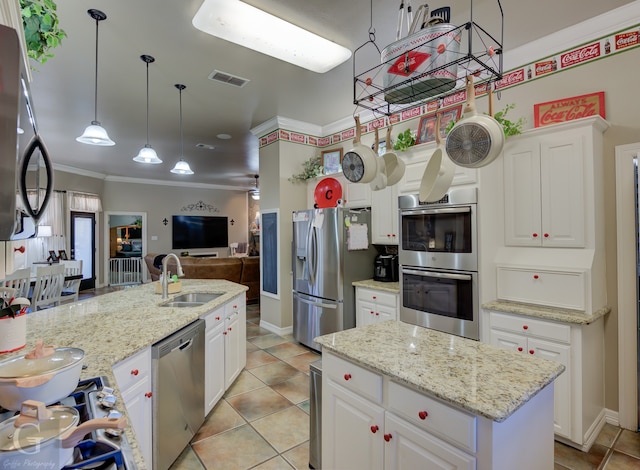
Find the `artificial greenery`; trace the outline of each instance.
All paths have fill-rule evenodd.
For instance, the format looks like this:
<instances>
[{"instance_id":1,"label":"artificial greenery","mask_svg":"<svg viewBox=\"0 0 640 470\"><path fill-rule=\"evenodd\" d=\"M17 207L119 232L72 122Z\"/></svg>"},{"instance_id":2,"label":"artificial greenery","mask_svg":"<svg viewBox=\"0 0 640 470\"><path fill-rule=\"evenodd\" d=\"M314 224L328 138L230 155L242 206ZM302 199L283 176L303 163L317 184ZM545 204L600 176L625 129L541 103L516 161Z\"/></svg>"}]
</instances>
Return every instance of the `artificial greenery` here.
<instances>
[{"instance_id":1,"label":"artificial greenery","mask_svg":"<svg viewBox=\"0 0 640 470\"><path fill-rule=\"evenodd\" d=\"M49 50L59 46L63 38L67 37L66 32L59 27L57 11L57 6L54 0L20 0L20 4L28 56L33 59L43 64L54 55Z\"/></svg>"},{"instance_id":2,"label":"artificial greenery","mask_svg":"<svg viewBox=\"0 0 640 470\"><path fill-rule=\"evenodd\" d=\"M525 118L521 117L516 121L514 122L506 118L508 111L515 108L515 104L507 104L503 110L498 112L493 116L496 121L502 125L505 136L506 137L517 135L522 133L523 127L526 122ZM456 122L451 121L445 130L446 134L452 129Z\"/></svg>"},{"instance_id":3,"label":"artificial greenery","mask_svg":"<svg viewBox=\"0 0 640 470\"><path fill-rule=\"evenodd\" d=\"M288 180L293 183L305 181L312 178L323 175L323 170L322 161L320 156L316 156L312 157L303 164L303 170L300 174L292 175Z\"/></svg>"},{"instance_id":4,"label":"artificial greenery","mask_svg":"<svg viewBox=\"0 0 640 470\"><path fill-rule=\"evenodd\" d=\"M416 144L416 137L410 129L406 129L406 130L398 134L397 138L393 145L394 150L403 151Z\"/></svg>"}]
</instances>

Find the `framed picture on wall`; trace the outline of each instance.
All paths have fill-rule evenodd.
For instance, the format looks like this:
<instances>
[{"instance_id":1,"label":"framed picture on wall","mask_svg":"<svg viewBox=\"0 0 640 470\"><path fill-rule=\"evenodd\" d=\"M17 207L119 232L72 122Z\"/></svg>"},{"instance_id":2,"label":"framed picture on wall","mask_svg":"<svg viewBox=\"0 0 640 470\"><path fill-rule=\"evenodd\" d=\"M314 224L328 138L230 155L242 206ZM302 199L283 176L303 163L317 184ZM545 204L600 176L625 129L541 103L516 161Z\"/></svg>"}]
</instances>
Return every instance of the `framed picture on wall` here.
<instances>
[{"instance_id":1,"label":"framed picture on wall","mask_svg":"<svg viewBox=\"0 0 640 470\"><path fill-rule=\"evenodd\" d=\"M60 260L68 260L68 258L65 250L59 250L58 255Z\"/></svg>"},{"instance_id":2,"label":"framed picture on wall","mask_svg":"<svg viewBox=\"0 0 640 470\"><path fill-rule=\"evenodd\" d=\"M56 250L50 250L49 253L48 261L52 262L56 262L59 261L58 256L55 251Z\"/></svg>"},{"instance_id":3,"label":"framed picture on wall","mask_svg":"<svg viewBox=\"0 0 640 470\"><path fill-rule=\"evenodd\" d=\"M341 162L342 162L343 152L342 147L337 149L327 150L321 152L322 158L322 162L324 174L327 175L338 173L342 171Z\"/></svg>"}]
</instances>

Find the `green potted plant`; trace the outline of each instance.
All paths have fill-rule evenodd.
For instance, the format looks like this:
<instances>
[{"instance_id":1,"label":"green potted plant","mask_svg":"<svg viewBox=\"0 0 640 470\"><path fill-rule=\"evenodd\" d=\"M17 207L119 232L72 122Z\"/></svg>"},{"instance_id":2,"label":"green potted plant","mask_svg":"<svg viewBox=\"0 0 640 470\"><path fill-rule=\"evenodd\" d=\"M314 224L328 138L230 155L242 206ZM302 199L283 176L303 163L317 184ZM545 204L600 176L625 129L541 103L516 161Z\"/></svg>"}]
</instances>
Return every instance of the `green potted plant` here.
<instances>
[{"instance_id":1,"label":"green potted plant","mask_svg":"<svg viewBox=\"0 0 640 470\"><path fill-rule=\"evenodd\" d=\"M67 37L66 32L60 28L57 12L57 3L53 0L20 0L20 4L28 56L33 59L43 64L54 55L49 50L59 46L63 38Z\"/></svg>"},{"instance_id":2,"label":"green potted plant","mask_svg":"<svg viewBox=\"0 0 640 470\"><path fill-rule=\"evenodd\" d=\"M416 137L414 133L410 129L406 129L406 130L398 134L398 136L393 145L393 150L403 151L415 145L416 141Z\"/></svg>"},{"instance_id":3,"label":"green potted plant","mask_svg":"<svg viewBox=\"0 0 640 470\"><path fill-rule=\"evenodd\" d=\"M504 133L506 138L510 136L517 135L522 133L523 127L526 121L525 118L521 117L515 122L510 120L506 117L508 111L515 108L515 104L507 104L504 109L495 113L494 118L498 123L502 125ZM450 121L445 131L448 133L452 129L455 124L455 121Z\"/></svg>"},{"instance_id":4,"label":"green potted plant","mask_svg":"<svg viewBox=\"0 0 640 470\"><path fill-rule=\"evenodd\" d=\"M303 164L303 171L298 174L292 175L288 180L293 183L302 182L315 177L323 175L323 168L321 159L320 155L312 157Z\"/></svg>"}]
</instances>

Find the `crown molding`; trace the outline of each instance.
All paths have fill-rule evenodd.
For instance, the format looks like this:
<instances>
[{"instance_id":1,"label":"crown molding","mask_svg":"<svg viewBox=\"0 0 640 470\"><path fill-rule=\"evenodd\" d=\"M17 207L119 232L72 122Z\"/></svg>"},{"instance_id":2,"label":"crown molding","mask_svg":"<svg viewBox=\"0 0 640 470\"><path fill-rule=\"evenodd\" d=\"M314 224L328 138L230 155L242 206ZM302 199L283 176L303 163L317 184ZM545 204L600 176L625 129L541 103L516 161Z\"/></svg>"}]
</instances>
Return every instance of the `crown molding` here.
<instances>
[{"instance_id":1,"label":"crown molding","mask_svg":"<svg viewBox=\"0 0 640 470\"><path fill-rule=\"evenodd\" d=\"M178 187L185 188L185 187L197 189L213 189L235 191L244 192L248 190L248 188L233 186L218 185L203 183L196 183L180 181L173 181L135 178L115 176L107 176L104 181L113 182L117 182L133 184L141 184Z\"/></svg>"},{"instance_id":2,"label":"crown molding","mask_svg":"<svg viewBox=\"0 0 640 470\"><path fill-rule=\"evenodd\" d=\"M100 173L69 166L61 164L54 163L53 166L54 170L61 171L68 173L104 180L108 178L107 174Z\"/></svg>"},{"instance_id":3,"label":"crown molding","mask_svg":"<svg viewBox=\"0 0 640 470\"><path fill-rule=\"evenodd\" d=\"M259 138L276 130L281 129L320 137L322 136L323 128L318 125L297 120L280 116L276 116L269 120L250 129L250 132L255 136Z\"/></svg>"}]
</instances>

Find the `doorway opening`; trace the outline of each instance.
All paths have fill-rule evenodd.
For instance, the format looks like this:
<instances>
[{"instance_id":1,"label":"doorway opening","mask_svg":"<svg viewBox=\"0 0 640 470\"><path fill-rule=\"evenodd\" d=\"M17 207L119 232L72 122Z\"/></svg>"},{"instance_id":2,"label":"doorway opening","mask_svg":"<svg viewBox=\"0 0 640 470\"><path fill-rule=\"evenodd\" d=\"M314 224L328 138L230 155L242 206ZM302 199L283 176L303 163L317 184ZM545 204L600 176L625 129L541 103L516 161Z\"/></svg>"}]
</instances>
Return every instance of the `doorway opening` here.
<instances>
[{"instance_id":1,"label":"doorway opening","mask_svg":"<svg viewBox=\"0 0 640 470\"><path fill-rule=\"evenodd\" d=\"M71 211L70 241L70 251L71 259L82 261L82 273L83 277L80 284L79 290L94 289L96 277L95 264L95 252L96 236L95 232L96 222L94 213Z\"/></svg>"},{"instance_id":2,"label":"doorway opening","mask_svg":"<svg viewBox=\"0 0 640 470\"><path fill-rule=\"evenodd\" d=\"M109 286L127 286L140 284L146 281L146 271L144 267L143 259L146 253L146 212L105 212L105 278Z\"/></svg>"}]
</instances>

